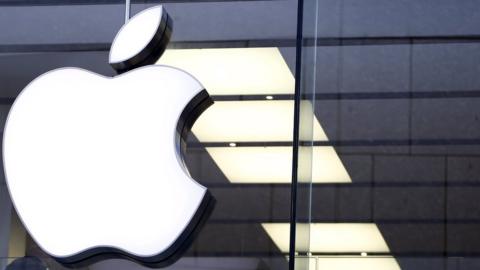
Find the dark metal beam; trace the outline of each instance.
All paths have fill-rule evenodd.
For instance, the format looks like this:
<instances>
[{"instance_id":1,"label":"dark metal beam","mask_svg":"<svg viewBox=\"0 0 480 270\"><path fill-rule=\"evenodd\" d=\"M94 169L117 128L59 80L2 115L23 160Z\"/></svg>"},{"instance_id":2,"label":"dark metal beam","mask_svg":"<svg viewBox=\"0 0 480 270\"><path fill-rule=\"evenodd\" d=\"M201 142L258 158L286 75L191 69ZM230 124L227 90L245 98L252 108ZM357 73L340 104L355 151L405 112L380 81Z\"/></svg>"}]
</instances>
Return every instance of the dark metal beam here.
<instances>
[{"instance_id":1,"label":"dark metal beam","mask_svg":"<svg viewBox=\"0 0 480 270\"><path fill-rule=\"evenodd\" d=\"M125 0L0 0L0 6L54 6L77 5L114 5L125 4ZM273 0L131 0L132 4L153 4L176 3L181 3L204 2L239 2L262 1L275 1Z\"/></svg>"},{"instance_id":2,"label":"dark metal beam","mask_svg":"<svg viewBox=\"0 0 480 270\"><path fill-rule=\"evenodd\" d=\"M330 146L339 147L343 146L354 147L363 147L367 146L371 147L382 146L457 146L461 145L468 146L480 145L480 139L461 138L449 139L432 139L427 138L423 139L398 139L394 140L380 139L354 140L339 140L298 142L300 146ZM238 147L292 147L292 141L269 141L255 142L235 142L237 148ZM202 143L188 143L188 148L222 147L229 147L230 142L206 142Z\"/></svg>"},{"instance_id":3,"label":"dark metal beam","mask_svg":"<svg viewBox=\"0 0 480 270\"><path fill-rule=\"evenodd\" d=\"M480 36L427 36L423 37L419 36L403 37L345 37L341 38L335 37L324 37L316 39L316 45L320 47L339 46L378 46L418 44L448 44L471 43L480 43ZM264 39L262 40L234 40L176 41L170 43L169 48L183 49L192 48L237 48L260 47L295 47L295 39ZM65 44L22 44L0 45L0 53L60 52L79 51L109 51L111 43L79 43L69 44ZM313 46L314 40L304 39L306 46Z\"/></svg>"}]
</instances>

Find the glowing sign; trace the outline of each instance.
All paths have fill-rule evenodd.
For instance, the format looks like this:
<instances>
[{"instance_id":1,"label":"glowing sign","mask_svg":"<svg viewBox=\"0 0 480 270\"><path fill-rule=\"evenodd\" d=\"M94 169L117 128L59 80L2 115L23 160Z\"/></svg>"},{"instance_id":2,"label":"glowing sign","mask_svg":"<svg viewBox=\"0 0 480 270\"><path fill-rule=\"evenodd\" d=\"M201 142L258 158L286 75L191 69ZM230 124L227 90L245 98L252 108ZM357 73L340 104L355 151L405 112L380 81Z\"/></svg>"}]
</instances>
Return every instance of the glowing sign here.
<instances>
[{"instance_id":1,"label":"glowing sign","mask_svg":"<svg viewBox=\"0 0 480 270\"><path fill-rule=\"evenodd\" d=\"M146 10L134 17L119 32L112 46L110 60L113 67L124 74L111 78L77 68L63 68L48 72L38 77L21 92L11 108L5 128L3 141L4 165L8 187L16 209L27 230L43 250L64 264L82 264L113 256L125 257L150 266L162 266L172 262L202 224L213 204L213 200L206 188L191 179L181 157L182 134L191 127L195 118L213 102L204 88L192 75L173 67L152 65L163 52L171 34L171 20L160 5Z\"/></svg>"}]
</instances>

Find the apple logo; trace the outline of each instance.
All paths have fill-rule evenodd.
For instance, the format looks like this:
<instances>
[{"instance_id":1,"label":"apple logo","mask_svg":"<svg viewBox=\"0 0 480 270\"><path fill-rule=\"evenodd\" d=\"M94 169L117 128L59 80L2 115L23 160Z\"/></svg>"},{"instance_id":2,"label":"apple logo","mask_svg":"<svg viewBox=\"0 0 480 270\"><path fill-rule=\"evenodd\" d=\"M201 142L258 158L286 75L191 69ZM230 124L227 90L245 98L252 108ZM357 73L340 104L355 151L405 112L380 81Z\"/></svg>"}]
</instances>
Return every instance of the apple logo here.
<instances>
[{"instance_id":1,"label":"apple logo","mask_svg":"<svg viewBox=\"0 0 480 270\"><path fill-rule=\"evenodd\" d=\"M213 103L200 82L186 72L169 66L151 65L161 56L169 41L172 29L171 19L161 6L155 6L136 15L118 32L110 51L110 64L122 75L106 77L78 68L62 68L45 73L34 80L21 92L10 109L3 135L3 159L7 185L15 208L25 227L36 242L44 251L63 264L74 267L113 257L127 258L149 267L161 267L174 262L187 247L210 214L215 201L208 190L190 177L182 158L183 137L200 113Z\"/></svg>"}]
</instances>

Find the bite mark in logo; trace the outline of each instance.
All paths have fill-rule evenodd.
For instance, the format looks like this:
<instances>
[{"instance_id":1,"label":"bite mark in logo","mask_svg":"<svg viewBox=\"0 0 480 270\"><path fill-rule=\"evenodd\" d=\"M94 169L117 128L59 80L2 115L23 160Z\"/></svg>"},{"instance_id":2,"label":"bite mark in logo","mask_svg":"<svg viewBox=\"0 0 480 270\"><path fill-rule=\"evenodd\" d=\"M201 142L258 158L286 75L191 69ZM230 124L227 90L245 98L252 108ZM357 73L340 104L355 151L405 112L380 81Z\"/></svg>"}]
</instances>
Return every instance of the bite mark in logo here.
<instances>
[{"instance_id":1,"label":"bite mark in logo","mask_svg":"<svg viewBox=\"0 0 480 270\"><path fill-rule=\"evenodd\" d=\"M191 241L212 211L214 200L208 190L190 177L181 157L184 136L200 113L213 103L200 82L184 71L168 66L151 65L161 56L169 41L172 29L172 20L160 5L142 12L131 19L119 32L112 45L109 62L121 75L110 78L77 68L62 68L45 73L34 80L17 97L9 113L3 136L3 161L8 188L16 210L29 233L42 249L62 263L71 266L82 265L112 257L124 257L148 266L164 266L174 262Z\"/></svg>"}]
</instances>

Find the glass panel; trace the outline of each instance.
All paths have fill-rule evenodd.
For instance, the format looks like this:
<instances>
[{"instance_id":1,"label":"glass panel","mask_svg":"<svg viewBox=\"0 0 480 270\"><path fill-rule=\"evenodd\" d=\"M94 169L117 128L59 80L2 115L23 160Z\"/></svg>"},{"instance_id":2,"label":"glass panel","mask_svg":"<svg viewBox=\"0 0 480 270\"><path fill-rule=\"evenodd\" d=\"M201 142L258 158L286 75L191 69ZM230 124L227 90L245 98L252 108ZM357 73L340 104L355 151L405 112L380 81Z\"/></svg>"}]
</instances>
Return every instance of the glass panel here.
<instances>
[{"instance_id":1,"label":"glass panel","mask_svg":"<svg viewBox=\"0 0 480 270\"><path fill-rule=\"evenodd\" d=\"M293 191L292 196L292 200L295 204L291 219L297 224L289 224L296 228L291 231L291 243L294 243L295 249L290 252L290 256L295 256L294 265L294 269L315 269L315 260L310 258L313 232L311 220L312 216L312 182L323 182L316 179L318 174L314 171L312 166L315 157L319 155L314 149L312 142L316 139L321 140L325 140L325 135L322 128L314 114L315 103L316 61L316 46L312 46L312 40L316 40L317 34L317 13L318 3L315 1L299 1L299 26L297 29L297 69L296 76L297 82L295 95L297 107L295 113L296 114L294 131L298 141L294 141L294 163L298 167L294 171L292 187ZM288 224L276 224L271 226L284 227ZM322 136L318 136L317 130L322 130ZM293 265L291 262L290 268L291 270Z\"/></svg>"},{"instance_id":2,"label":"glass panel","mask_svg":"<svg viewBox=\"0 0 480 270\"><path fill-rule=\"evenodd\" d=\"M303 77L315 72L315 95L312 101L314 113L329 140L313 140L313 148L333 147L346 172L329 183L312 183L311 203L306 209L311 209L310 242L309 251L299 269L366 269L442 269L446 270L475 269L479 267L478 253L480 249L479 230L478 180L480 176L479 164L480 112L478 69L480 64L478 30L475 26L480 22L480 6L474 1L403 1L305 0L305 13L311 12L314 3L318 3L317 20L306 15L303 21L305 29L317 27L316 52L310 61L314 63L302 67ZM326 160L312 155L312 170L333 169ZM305 45L307 51L315 49Z\"/></svg>"}]
</instances>

